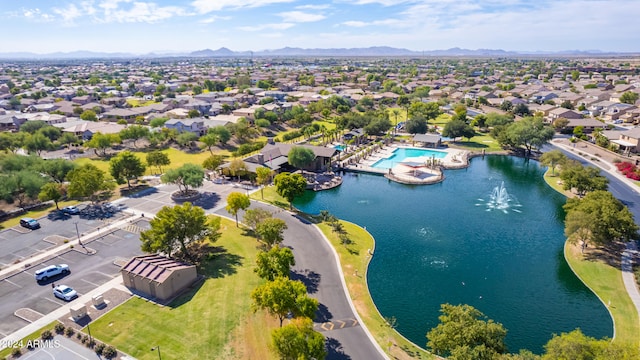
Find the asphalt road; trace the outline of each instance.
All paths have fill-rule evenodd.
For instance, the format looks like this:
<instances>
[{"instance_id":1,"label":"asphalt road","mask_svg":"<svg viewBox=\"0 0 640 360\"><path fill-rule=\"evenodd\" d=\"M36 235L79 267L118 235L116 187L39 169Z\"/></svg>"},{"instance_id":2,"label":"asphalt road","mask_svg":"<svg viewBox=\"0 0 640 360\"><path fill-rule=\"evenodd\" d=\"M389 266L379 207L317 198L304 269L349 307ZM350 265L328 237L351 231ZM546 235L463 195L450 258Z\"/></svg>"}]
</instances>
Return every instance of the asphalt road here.
<instances>
[{"instance_id":1,"label":"asphalt road","mask_svg":"<svg viewBox=\"0 0 640 360\"><path fill-rule=\"evenodd\" d=\"M77 291L81 295L90 291L119 275L119 267L113 263L117 260L128 259L133 256L142 254L138 232L148 226L148 222L144 221L124 227L129 230L117 230L111 233L106 233L85 245L96 252L90 256L85 250L77 246L43 262L37 264L33 264L25 270L4 279L0 280L0 339L28 324L28 322L13 314L19 309L30 309L27 313L36 314L46 314L65 304L63 300L58 299L53 296L51 283L68 285ZM70 266L71 274L57 277L46 282L36 282L34 275L35 271L45 266L64 262ZM72 230L75 234L75 225Z\"/></svg>"},{"instance_id":2,"label":"asphalt road","mask_svg":"<svg viewBox=\"0 0 640 360\"><path fill-rule=\"evenodd\" d=\"M284 234L284 245L290 247L294 253L296 264L292 270L292 278L303 281L307 286L309 295L319 300L320 305L315 319L316 329L320 330L327 339L328 353L327 359L361 359L366 360L385 359L378 351L356 319L345 294L332 250L316 228L306 221L278 208L252 201L251 208L264 208L277 214L273 215L285 221L288 227ZM220 209L216 213L223 216L232 217L224 209ZM321 328L322 323L333 322ZM242 220L243 213L239 212L238 217Z\"/></svg>"},{"instance_id":3,"label":"asphalt road","mask_svg":"<svg viewBox=\"0 0 640 360\"><path fill-rule=\"evenodd\" d=\"M637 191L631 188L625 183L608 172L601 169L601 174L609 179L609 191L618 199L626 205L634 216L636 223L640 224L640 193ZM589 166L595 166L594 164L576 155L570 151L568 151L561 147L553 147L560 150L570 158L579 161L584 165ZM611 170L615 172L615 169Z\"/></svg>"}]
</instances>

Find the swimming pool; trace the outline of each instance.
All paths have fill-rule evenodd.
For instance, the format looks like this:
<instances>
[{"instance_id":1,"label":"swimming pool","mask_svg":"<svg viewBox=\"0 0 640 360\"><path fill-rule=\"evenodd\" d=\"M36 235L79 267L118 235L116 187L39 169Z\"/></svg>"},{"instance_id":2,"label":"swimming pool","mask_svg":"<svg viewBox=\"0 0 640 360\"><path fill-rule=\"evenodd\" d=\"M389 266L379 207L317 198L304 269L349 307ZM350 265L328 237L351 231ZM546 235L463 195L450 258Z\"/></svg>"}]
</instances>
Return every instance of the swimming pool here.
<instances>
[{"instance_id":1,"label":"swimming pool","mask_svg":"<svg viewBox=\"0 0 640 360\"><path fill-rule=\"evenodd\" d=\"M393 151L393 155L385 159L381 159L374 163L371 167L375 168L384 169L390 169L407 158L415 158L420 157L442 159L448 154L446 152L434 150L413 148L399 148ZM422 159L423 161L428 159Z\"/></svg>"},{"instance_id":2,"label":"swimming pool","mask_svg":"<svg viewBox=\"0 0 640 360\"><path fill-rule=\"evenodd\" d=\"M334 145L333 147L338 150L342 152L343 151L345 150L345 145L339 144L341 145Z\"/></svg>"}]
</instances>

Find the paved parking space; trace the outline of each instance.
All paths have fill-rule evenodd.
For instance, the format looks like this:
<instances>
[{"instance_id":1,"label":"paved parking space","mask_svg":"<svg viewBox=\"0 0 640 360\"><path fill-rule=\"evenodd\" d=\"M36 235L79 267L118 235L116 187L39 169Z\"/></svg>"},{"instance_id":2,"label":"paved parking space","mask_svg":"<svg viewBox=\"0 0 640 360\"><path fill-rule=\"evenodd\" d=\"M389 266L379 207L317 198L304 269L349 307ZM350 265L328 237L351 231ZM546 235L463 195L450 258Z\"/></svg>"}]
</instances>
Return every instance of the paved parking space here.
<instances>
[{"instance_id":1,"label":"paved parking space","mask_svg":"<svg viewBox=\"0 0 640 360\"><path fill-rule=\"evenodd\" d=\"M110 224L124 218L127 214L120 212L116 212L111 218L99 219L92 219L76 215L61 217L44 217L37 220L41 223L41 228L36 230L30 230L22 228L18 226L0 231L0 247L3 251L0 257L0 267L14 263L17 261L23 261L34 255L55 247L61 244L55 241L56 238L61 242L65 239L72 241L77 239L79 233L81 235L93 232Z\"/></svg>"},{"instance_id":2,"label":"paved parking space","mask_svg":"<svg viewBox=\"0 0 640 360\"><path fill-rule=\"evenodd\" d=\"M0 337L3 337L25 326L29 323L15 315L16 310L25 308L40 314L45 315L57 309L67 302L56 298L52 295L52 283L68 285L77 291L80 296L89 292L119 275L119 267L113 263L119 259L128 259L133 256L143 254L140 248L139 233L119 229L114 231L106 232L95 238L85 242L87 248L95 250L95 254L89 254L80 247L70 249L39 263L32 264L27 269L0 280ZM72 272L68 275L55 277L47 282L36 282L34 275L35 271L48 265L66 263ZM135 226L141 228L149 226L148 220L143 220L135 223L126 223L125 227Z\"/></svg>"}]
</instances>

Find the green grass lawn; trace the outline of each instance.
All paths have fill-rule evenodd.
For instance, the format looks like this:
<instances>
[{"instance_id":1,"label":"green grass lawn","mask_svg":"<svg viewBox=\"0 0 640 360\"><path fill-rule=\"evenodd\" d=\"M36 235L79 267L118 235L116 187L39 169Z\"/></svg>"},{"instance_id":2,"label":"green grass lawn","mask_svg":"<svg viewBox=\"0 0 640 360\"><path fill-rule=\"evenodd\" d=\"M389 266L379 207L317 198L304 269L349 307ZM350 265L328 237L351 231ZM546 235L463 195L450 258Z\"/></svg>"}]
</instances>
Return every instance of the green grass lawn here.
<instances>
[{"instance_id":1,"label":"green grass lawn","mask_svg":"<svg viewBox=\"0 0 640 360\"><path fill-rule=\"evenodd\" d=\"M191 163L201 165L204 160L211 156L211 153L207 150L197 153L187 153L174 148L163 149L162 152L168 154L170 161L170 165L162 169L164 173L168 169L172 169L177 168L187 163ZM95 157L93 158L78 158L73 161L77 164L82 165L89 163L93 164L101 170L109 174L109 160ZM132 152L146 164L146 156L147 152L139 151L134 151ZM147 167L145 175L151 175L156 174L160 171L155 167ZM229 156L229 151L222 151L218 150L213 152L218 155Z\"/></svg>"},{"instance_id":2,"label":"green grass lawn","mask_svg":"<svg viewBox=\"0 0 640 360\"><path fill-rule=\"evenodd\" d=\"M158 354L148 349L160 344L163 359L225 359L250 358L271 359L275 358L267 349L271 329L278 326L275 319L266 317L262 312L254 313L251 309L250 292L262 282L253 271L257 250L257 241L236 227L233 221L222 219L222 237L214 245L224 250L198 272L207 276L199 286L180 297L164 308L140 298L133 298L91 324L91 332L98 339L114 346L139 359L156 359Z\"/></svg>"},{"instance_id":3,"label":"green grass lawn","mask_svg":"<svg viewBox=\"0 0 640 360\"><path fill-rule=\"evenodd\" d=\"M573 246L566 241L564 249L565 257L572 270L607 306L614 320L615 332L615 341L640 345L640 322L637 311L627 292L622 279L621 269L610 265L596 257L587 260L581 253L577 246ZM570 192L563 190L561 185L557 183L560 178L552 175L550 170L547 170L544 176L545 182L555 190L568 197L576 196Z\"/></svg>"},{"instance_id":4,"label":"green grass lawn","mask_svg":"<svg viewBox=\"0 0 640 360\"><path fill-rule=\"evenodd\" d=\"M617 342L634 344L640 347L640 324L637 311L627 292L622 279L621 269L610 265L601 260L597 259L593 260L584 258L577 246L572 246L566 242L565 247L565 258L576 275L604 302L614 319L615 333L614 341Z\"/></svg>"}]
</instances>

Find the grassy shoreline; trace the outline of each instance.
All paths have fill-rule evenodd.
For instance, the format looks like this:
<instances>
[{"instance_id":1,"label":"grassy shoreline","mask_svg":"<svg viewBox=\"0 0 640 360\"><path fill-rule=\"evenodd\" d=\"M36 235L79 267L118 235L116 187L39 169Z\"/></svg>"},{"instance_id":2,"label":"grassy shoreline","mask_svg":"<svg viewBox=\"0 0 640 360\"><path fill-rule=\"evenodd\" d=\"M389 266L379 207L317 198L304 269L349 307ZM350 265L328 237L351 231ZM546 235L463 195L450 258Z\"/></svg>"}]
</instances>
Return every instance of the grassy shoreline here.
<instances>
[{"instance_id":1,"label":"grassy shoreline","mask_svg":"<svg viewBox=\"0 0 640 360\"><path fill-rule=\"evenodd\" d=\"M637 335L640 331L640 321L636 310L627 292L623 282L621 268L612 266L600 260L587 259L577 246L572 245L565 240L564 249L564 257L573 272L600 300L607 309L614 323L614 336L613 341L640 345L640 340ZM550 187L567 197L575 196L570 192L566 191L558 183L559 177L552 175L548 169L544 176L545 180Z\"/></svg>"}]
</instances>

